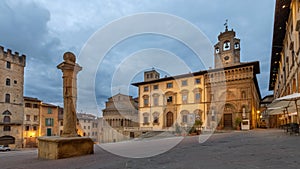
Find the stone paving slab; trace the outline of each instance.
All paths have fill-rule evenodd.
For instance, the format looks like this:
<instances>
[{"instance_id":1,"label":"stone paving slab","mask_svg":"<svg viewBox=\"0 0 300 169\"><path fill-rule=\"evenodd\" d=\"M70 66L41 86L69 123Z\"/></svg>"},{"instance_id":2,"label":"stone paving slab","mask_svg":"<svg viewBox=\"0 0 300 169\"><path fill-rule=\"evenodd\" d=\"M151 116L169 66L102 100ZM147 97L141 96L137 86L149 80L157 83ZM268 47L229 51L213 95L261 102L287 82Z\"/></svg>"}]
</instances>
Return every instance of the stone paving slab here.
<instances>
[{"instance_id":1,"label":"stone paving slab","mask_svg":"<svg viewBox=\"0 0 300 169\"><path fill-rule=\"evenodd\" d=\"M265 130L237 131L226 133L213 134L206 142L199 144L197 136L191 137L186 137L175 147L165 153L151 157L145 158L126 158L112 154L104 150L100 146L94 145L95 154L85 156L56 160L41 160L37 159L37 150L4 152L0 152L0 169L33 169L37 168L50 169L109 169L151 169L155 168L190 169L253 169L257 168L268 169L296 169L300 168L300 136L286 134L283 130L267 129ZM162 143L168 142L168 139L160 139Z\"/></svg>"}]
</instances>

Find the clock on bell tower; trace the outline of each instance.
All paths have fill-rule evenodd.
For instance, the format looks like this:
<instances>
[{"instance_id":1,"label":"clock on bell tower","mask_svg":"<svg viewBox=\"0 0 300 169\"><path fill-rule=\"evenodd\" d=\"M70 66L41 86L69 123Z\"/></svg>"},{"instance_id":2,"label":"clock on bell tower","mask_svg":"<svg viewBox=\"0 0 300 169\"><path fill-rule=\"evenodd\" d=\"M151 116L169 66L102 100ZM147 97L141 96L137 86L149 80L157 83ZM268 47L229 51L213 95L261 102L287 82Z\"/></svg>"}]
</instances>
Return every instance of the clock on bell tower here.
<instances>
[{"instance_id":1,"label":"clock on bell tower","mask_svg":"<svg viewBox=\"0 0 300 169\"><path fill-rule=\"evenodd\" d=\"M228 30L227 20L226 19L225 27L225 31L220 33L218 37L218 43L214 45L214 50L215 48L214 54L214 58L215 68L221 68L236 65L240 64L240 39L236 38L235 35L235 31L232 30L234 29Z\"/></svg>"}]
</instances>

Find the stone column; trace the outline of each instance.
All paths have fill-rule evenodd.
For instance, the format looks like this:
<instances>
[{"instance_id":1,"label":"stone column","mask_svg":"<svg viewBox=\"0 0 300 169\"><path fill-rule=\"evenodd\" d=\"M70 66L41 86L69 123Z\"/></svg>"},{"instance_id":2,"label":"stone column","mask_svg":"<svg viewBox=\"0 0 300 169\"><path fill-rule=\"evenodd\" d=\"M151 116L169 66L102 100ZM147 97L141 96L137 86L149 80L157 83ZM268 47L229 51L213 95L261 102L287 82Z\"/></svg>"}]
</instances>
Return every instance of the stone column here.
<instances>
[{"instance_id":1,"label":"stone column","mask_svg":"<svg viewBox=\"0 0 300 169\"><path fill-rule=\"evenodd\" d=\"M63 56L64 61L56 67L62 70L63 74L63 89L64 109L63 122L64 126L63 130L62 137L77 137L76 127L77 119L76 113L77 91L77 73L82 70L82 66L81 68L77 63L76 65L76 58L74 54L70 52L66 52Z\"/></svg>"}]
</instances>

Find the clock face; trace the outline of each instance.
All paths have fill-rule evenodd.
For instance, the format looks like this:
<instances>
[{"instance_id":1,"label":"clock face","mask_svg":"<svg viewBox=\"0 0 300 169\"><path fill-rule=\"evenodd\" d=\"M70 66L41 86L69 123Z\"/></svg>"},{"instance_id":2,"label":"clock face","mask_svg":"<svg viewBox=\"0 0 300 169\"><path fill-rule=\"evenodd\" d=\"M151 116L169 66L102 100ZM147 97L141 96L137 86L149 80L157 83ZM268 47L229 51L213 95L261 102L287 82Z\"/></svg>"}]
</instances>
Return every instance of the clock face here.
<instances>
[{"instance_id":1,"label":"clock face","mask_svg":"<svg viewBox=\"0 0 300 169\"><path fill-rule=\"evenodd\" d=\"M229 56L225 56L224 59L226 61L228 61L230 57Z\"/></svg>"}]
</instances>

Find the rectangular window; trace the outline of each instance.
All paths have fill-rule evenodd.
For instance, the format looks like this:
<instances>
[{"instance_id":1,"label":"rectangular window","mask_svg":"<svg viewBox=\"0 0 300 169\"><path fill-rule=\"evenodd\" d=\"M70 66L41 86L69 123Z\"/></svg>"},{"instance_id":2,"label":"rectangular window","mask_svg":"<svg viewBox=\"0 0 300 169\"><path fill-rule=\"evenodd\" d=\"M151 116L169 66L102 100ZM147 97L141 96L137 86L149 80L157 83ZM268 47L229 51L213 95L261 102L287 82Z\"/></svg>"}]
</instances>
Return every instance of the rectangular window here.
<instances>
[{"instance_id":1,"label":"rectangular window","mask_svg":"<svg viewBox=\"0 0 300 169\"><path fill-rule=\"evenodd\" d=\"M97 132L95 132L95 136L97 136Z\"/></svg>"},{"instance_id":2,"label":"rectangular window","mask_svg":"<svg viewBox=\"0 0 300 169\"><path fill-rule=\"evenodd\" d=\"M27 125L25 127L25 131L29 131L30 127L31 126Z\"/></svg>"},{"instance_id":3,"label":"rectangular window","mask_svg":"<svg viewBox=\"0 0 300 169\"><path fill-rule=\"evenodd\" d=\"M30 115L26 115L26 121L30 121Z\"/></svg>"},{"instance_id":4,"label":"rectangular window","mask_svg":"<svg viewBox=\"0 0 300 169\"><path fill-rule=\"evenodd\" d=\"M30 108L31 108L31 103L25 103L25 107Z\"/></svg>"},{"instance_id":5,"label":"rectangular window","mask_svg":"<svg viewBox=\"0 0 300 169\"><path fill-rule=\"evenodd\" d=\"M63 126L63 121L61 121L60 124L60 126Z\"/></svg>"},{"instance_id":6,"label":"rectangular window","mask_svg":"<svg viewBox=\"0 0 300 169\"><path fill-rule=\"evenodd\" d=\"M33 126L33 130L36 131L37 130L37 126Z\"/></svg>"},{"instance_id":7,"label":"rectangular window","mask_svg":"<svg viewBox=\"0 0 300 169\"><path fill-rule=\"evenodd\" d=\"M90 129L90 126L88 126L88 129Z\"/></svg>"},{"instance_id":8,"label":"rectangular window","mask_svg":"<svg viewBox=\"0 0 300 169\"><path fill-rule=\"evenodd\" d=\"M159 122L159 117L155 116L153 122L154 124L158 124Z\"/></svg>"},{"instance_id":9,"label":"rectangular window","mask_svg":"<svg viewBox=\"0 0 300 169\"><path fill-rule=\"evenodd\" d=\"M182 115L182 123L187 123L188 120L186 119L188 119L187 116L188 115Z\"/></svg>"},{"instance_id":10,"label":"rectangular window","mask_svg":"<svg viewBox=\"0 0 300 169\"><path fill-rule=\"evenodd\" d=\"M195 100L196 102L200 102L201 100L201 94L199 93L195 93Z\"/></svg>"},{"instance_id":11,"label":"rectangular window","mask_svg":"<svg viewBox=\"0 0 300 169\"><path fill-rule=\"evenodd\" d=\"M86 126L84 126L84 129L86 129Z\"/></svg>"},{"instance_id":12,"label":"rectangular window","mask_svg":"<svg viewBox=\"0 0 300 169\"><path fill-rule=\"evenodd\" d=\"M181 83L182 86L187 86L188 85L187 80L182 80Z\"/></svg>"},{"instance_id":13,"label":"rectangular window","mask_svg":"<svg viewBox=\"0 0 300 169\"><path fill-rule=\"evenodd\" d=\"M6 125L3 127L3 131L11 131L11 126Z\"/></svg>"},{"instance_id":14,"label":"rectangular window","mask_svg":"<svg viewBox=\"0 0 300 169\"><path fill-rule=\"evenodd\" d=\"M158 106L160 104L158 103L159 101L158 97L154 97L153 99L154 99L153 103L154 101L154 106Z\"/></svg>"},{"instance_id":15,"label":"rectangular window","mask_svg":"<svg viewBox=\"0 0 300 169\"><path fill-rule=\"evenodd\" d=\"M144 100L144 106L148 106L149 104L149 100L150 99L146 98Z\"/></svg>"},{"instance_id":16,"label":"rectangular window","mask_svg":"<svg viewBox=\"0 0 300 169\"><path fill-rule=\"evenodd\" d=\"M33 108L38 108L38 104L33 104Z\"/></svg>"},{"instance_id":17,"label":"rectangular window","mask_svg":"<svg viewBox=\"0 0 300 169\"><path fill-rule=\"evenodd\" d=\"M169 88L173 88L173 83L167 83L166 87Z\"/></svg>"},{"instance_id":18,"label":"rectangular window","mask_svg":"<svg viewBox=\"0 0 300 169\"><path fill-rule=\"evenodd\" d=\"M10 86L10 79L8 77L6 80L6 86Z\"/></svg>"},{"instance_id":19,"label":"rectangular window","mask_svg":"<svg viewBox=\"0 0 300 169\"><path fill-rule=\"evenodd\" d=\"M195 84L201 84L201 79L200 78L196 78L195 80Z\"/></svg>"},{"instance_id":20,"label":"rectangular window","mask_svg":"<svg viewBox=\"0 0 300 169\"><path fill-rule=\"evenodd\" d=\"M7 61L6 64L6 68L10 69L11 67L11 62Z\"/></svg>"},{"instance_id":21,"label":"rectangular window","mask_svg":"<svg viewBox=\"0 0 300 169\"><path fill-rule=\"evenodd\" d=\"M144 122L144 124L150 123L149 122L148 116L144 116L144 120L143 118Z\"/></svg>"},{"instance_id":22,"label":"rectangular window","mask_svg":"<svg viewBox=\"0 0 300 169\"><path fill-rule=\"evenodd\" d=\"M52 114L52 109L50 108L48 108L48 114Z\"/></svg>"},{"instance_id":23,"label":"rectangular window","mask_svg":"<svg viewBox=\"0 0 300 169\"><path fill-rule=\"evenodd\" d=\"M14 84L17 84L17 80L14 80Z\"/></svg>"},{"instance_id":24,"label":"rectangular window","mask_svg":"<svg viewBox=\"0 0 300 169\"><path fill-rule=\"evenodd\" d=\"M6 94L5 97L5 101L6 103L10 103L10 94Z\"/></svg>"},{"instance_id":25,"label":"rectangular window","mask_svg":"<svg viewBox=\"0 0 300 169\"><path fill-rule=\"evenodd\" d=\"M153 90L158 90L159 88L159 86L158 85L154 85L153 88Z\"/></svg>"},{"instance_id":26,"label":"rectangular window","mask_svg":"<svg viewBox=\"0 0 300 169\"><path fill-rule=\"evenodd\" d=\"M36 122L38 120L38 116L34 115L34 121Z\"/></svg>"},{"instance_id":27,"label":"rectangular window","mask_svg":"<svg viewBox=\"0 0 300 169\"><path fill-rule=\"evenodd\" d=\"M182 96L182 103L185 104L187 103L188 96L187 93L183 93Z\"/></svg>"},{"instance_id":28,"label":"rectangular window","mask_svg":"<svg viewBox=\"0 0 300 169\"><path fill-rule=\"evenodd\" d=\"M148 92L149 91L149 87L148 86L144 86L144 92Z\"/></svg>"},{"instance_id":29,"label":"rectangular window","mask_svg":"<svg viewBox=\"0 0 300 169\"><path fill-rule=\"evenodd\" d=\"M168 96L167 99L167 103L172 103L172 96Z\"/></svg>"},{"instance_id":30,"label":"rectangular window","mask_svg":"<svg viewBox=\"0 0 300 169\"><path fill-rule=\"evenodd\" d=\"M48 126L53 126L53 121L54 123L53 118L46 118L45 121L45 125Z\"/></svg>"}]
</instances>

